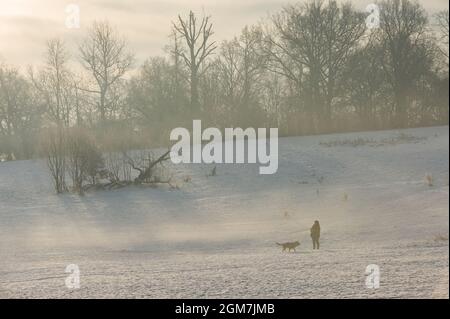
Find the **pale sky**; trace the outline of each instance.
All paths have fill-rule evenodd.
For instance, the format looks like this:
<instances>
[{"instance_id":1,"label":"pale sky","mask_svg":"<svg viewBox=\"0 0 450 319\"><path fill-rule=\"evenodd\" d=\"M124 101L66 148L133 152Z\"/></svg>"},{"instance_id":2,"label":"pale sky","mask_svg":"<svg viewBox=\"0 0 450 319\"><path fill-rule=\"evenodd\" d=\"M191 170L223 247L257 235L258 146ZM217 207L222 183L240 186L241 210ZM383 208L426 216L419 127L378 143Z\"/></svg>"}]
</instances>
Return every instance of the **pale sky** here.
<instances>
[{"instance_id":1,"label":"pale sky","mask_svg":"<svg viewBox=\"0 0 450 319\"><path fill-rule=\"evenodd\" d=\"M86 28L95 20L109 20L129 42L130 47L135 53L139 63L153 55L160 55L164 53L163 47L169 43L168 37L171 29L171 21L174 21L179 13L185 15L191 10L200 14L204 12L212 17L215 32L214 39L218 41L229 39L238 34L244 26L253 24L273 13L279 11L284 5L296 2L288 0L135 0L131 1L123 0L0 0L0 60L19 66L36 65L42 61L45 50L45 41L51 38L60 37L65 41L75 59L77 45L85 34ZM74 3L79 6L81 23L80 29L68 29L65 24L67 16L65 10L67 5ZM428 11L432 13L448 8L448 0L422 0L421 2ZM371 0L352 0L356 7L363 8L375 1Z\"/></svg>"}]
</instances>

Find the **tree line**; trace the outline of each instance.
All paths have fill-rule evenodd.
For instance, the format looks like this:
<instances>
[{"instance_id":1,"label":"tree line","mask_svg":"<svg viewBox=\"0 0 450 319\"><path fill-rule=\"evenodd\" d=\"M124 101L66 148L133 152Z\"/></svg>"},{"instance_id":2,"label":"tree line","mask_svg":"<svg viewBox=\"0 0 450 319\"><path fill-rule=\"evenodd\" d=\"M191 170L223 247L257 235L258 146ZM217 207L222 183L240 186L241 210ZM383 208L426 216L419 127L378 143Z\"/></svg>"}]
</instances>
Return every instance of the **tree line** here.
<instances>
[{"instance_id":1,"label":"tree line","mask_svg":"<svg viewBox=\"0 0 450 319\"><path fill-rule=\"evenodd\" d=\"M282 136L448 124L448 49L449 12L445 10L431 17L418 2L407 0L387 0L379 2L379 24L372 28L367 24L368 13L356 9L349 3L340 4L336 1L310 0L304 3L287 6L257 25L247 26L235 38L218 43L214 38L213 17L199 16L192 12L174 18L165 56L150 57L139 67L125 37L107 21L93 22L76 52L68 52L63 39L51 39L46 44L46 57L41 67L21 70L4 62L0 63L0 155L7 159L28 158L40 155L46 140L56 132L87 132L101 151L122 151L168 144L170 130L176 127L190 127L193 119L201 119L206 125L220 128L231 127L278 127Z\"/></svg>"}]
</instances>

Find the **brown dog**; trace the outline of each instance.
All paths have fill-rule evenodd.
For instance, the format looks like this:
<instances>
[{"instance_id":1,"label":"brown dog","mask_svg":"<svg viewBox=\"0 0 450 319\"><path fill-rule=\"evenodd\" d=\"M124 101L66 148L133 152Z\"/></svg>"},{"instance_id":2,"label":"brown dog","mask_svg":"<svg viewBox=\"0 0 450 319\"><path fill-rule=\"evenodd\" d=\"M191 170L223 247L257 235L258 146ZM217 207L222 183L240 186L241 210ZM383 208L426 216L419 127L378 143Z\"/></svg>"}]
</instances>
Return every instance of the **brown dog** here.
<instances>
[{"instance_id":1,"label":"brown dog","mask_svg":"<svg viewBox=\"0 0 450 319\"><path fill-rule=\"evenodd\" d=\"M296 242L279 243L276 243L277 245L282 246L282 250L283 252L287 250L290 252L292 250L296 251L296 249L294 249L300 245L300 242L298 241L294 241Z\"/></svg>"}]
</instances>

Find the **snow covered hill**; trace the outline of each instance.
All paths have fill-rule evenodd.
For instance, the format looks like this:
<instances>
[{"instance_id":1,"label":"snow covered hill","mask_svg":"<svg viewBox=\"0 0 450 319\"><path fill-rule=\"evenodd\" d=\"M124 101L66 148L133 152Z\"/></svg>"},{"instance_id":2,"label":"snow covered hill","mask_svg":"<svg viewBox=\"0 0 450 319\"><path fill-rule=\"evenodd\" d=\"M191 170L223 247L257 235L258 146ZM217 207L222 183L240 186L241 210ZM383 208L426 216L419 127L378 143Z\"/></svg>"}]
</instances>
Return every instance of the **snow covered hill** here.
<instances>
[{"instance_id":1,"label":"snow covered hill","mask_svg":"<svg viewBox=\"0 0 450 319\"><path fill-rule=\"evenodd\" d=\"M168 297L211 298L448 298L449 280L449 162L449 131L446 127L285 138L279 140L279 169L276 175L258 175L258 165L217 165L217 176L207 176L213 166L193 164L171 167L180 185L180 190L161 188L129 188L111 191L88 192L84 197L54 194L45 163L41 160L0 163L0 297L65 298L93 297L100 298L164 298ZM80 270L81 289L67 289L65 268L70 264L77 264ZM376 264L380 269L380 289L366 288L366 266ZM308 229L317 218L322 226L321 249L313 251ZM274 242L302 241L296 253L283 253ZM433 176L433 186L428 186L425 177L428 173Z\"/></svg>"}]
</instances>

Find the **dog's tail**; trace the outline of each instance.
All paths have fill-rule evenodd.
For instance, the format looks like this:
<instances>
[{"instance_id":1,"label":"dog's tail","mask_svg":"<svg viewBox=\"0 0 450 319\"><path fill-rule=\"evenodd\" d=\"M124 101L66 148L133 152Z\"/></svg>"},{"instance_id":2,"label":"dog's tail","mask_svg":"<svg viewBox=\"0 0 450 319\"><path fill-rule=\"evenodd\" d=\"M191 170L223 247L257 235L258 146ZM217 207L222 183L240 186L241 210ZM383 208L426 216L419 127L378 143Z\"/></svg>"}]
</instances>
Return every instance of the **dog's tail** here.
<instances>
[{"instance_id":1,"label":"dog's tail","mask_svg":"<svg viewBox=\"0 0 450 319\"><path fill-rule=\"evenodd\" d=\"M276 243L277 245L282 246L283 246L283 245L277 242Z\"/></svg>"}]
</instances>

